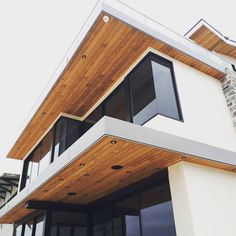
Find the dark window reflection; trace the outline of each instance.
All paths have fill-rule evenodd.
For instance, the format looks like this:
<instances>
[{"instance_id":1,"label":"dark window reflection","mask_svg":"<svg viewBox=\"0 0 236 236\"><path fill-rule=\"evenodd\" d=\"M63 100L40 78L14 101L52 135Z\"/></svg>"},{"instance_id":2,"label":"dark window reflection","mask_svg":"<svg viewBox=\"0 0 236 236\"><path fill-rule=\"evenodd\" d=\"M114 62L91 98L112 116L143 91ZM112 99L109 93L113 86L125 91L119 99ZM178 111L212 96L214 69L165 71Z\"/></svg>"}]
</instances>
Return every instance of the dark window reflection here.
<instances>
[{"instance_id":1,"label":"dark window reflection","mask_svg":"<svg viewBox=\"0 0 236 236\"><path fill-rule=\"evenodd\" d=\"M173 212L170 194L169 185L164 185L145 192L141 194L141 218L142 224L143 236L155 236L160 233L160 235L165 236L176 236L174 220Z\"/></svg>"},{"instance_id":2,"label":"dark window reflection","mask_svg":"<svg viewBox=\"0 0 236 236\"><path fill-rule=\"evenodd\" d=\"M60 226L59 228L59 232L58 236L72 236L71 231L72 230L70 226Z\"/></svg>"},{"instance_id":3,"label":"dark window reflection","mask_svg":"<svg viewBox=\"0 0 236 236\"><path fill-rule=\"evenodd\" d=\"M140 216L140 209L139 211L140 205L138 196L134 196L126 199L120 202L118 202L115 206L115 210L117 216L118 214L121 218L122 220L122 228L123 234L121 235L130 236L137 236L141 235L140 232L140 219L139 214Z\"/></svg>"},{"instance_id":4,"label":"dark window reflection","mask_svg":"<svg viewBox=\"0 0 236 236\"><path fill-rule=\"evenodd\" d=\"M122 120L126 121L130 121L130 117L128 103L128 99L127 94L125 90L125 87L122 85L110 96L105 104L105 115Z\"/></svg>"},{"instance_id":5,"label":"dark window reflection","mask_svg":"<svg viewBox=\"0 0 236 236\"><path fill-rule=\"evenodd\" d=\"M66 148L70 147L77 139L78 141L78 139L80 135L80 122L76 120L68 119L67 122L68 122L67 125L67 139Z\"/></svg>"},{"instance_id":6,"label":"dark window reflection","mask_svg":"<svg viewBox=\"0 0 236 236\"><path fill-rule=\"evenodd\" d=\"M79 236L87 236L87 214L83 213L63 212L53 212L51 222L51 229L50 234L52 236Z\"/></svg>"},{"instance_id":7,"label":"dark window reflection","mask_svg":"<svg viewBox=\"0 0 236 236\"><path fill-rule=\"evenodd\" d=\"M56 131L55 129L56 135L54 147L54 159L55 159L61 155L66 149L66 135L67 123L65 118L63 118L59 120L56 125Z\"/></svg>"},{"instance_id":8,"label":"dark window reflection","mask_svg":"<svg viewBox=\"0 0 236 236\"><path fill-rule=\"evenodd\" d=\"M170 68L156 62L152 61L152 65L156 95L158 103L158 113L171 118L178 119L179 119L179 112L178 110L176 96L173 84L173 80Z\"/></svg>"},{"instance_id":9,"label":"dark window reflection","mask_svg":"<svg viewBox=\"0 0 236 236\"><path fill-rule=\"evenodd\" d=\"M141 211L142 222L143 236L156 236L158 231L158 235L165 236L175 236L176 234L175 230L174 219L172 209L172 204L170 200L169 202L165 202L151 207L146 208Z\"/></svg>"},{"instance_id":10,"label":"dark window reflection","mask_svg":"<svg viewBox=\"0 0 236 236\"><path fill-rule=\"evenodd\" d=\"M150 58L148 57L141 61L135 69L131 72L129 76L131 87L132 96L133 104L133 119L134 123L138 124L142 124L157 114L157 104L155 90L154 86L152 70Z\"/></svg>"},{"instance_id":11,"label":"dark window reflection","mask_svg":"<svg viewBox=\"0 0 236 236\"><path fill-rule=\"evenodd\" d=\"M73 236L87 236L87 227L83 226L85 227L81 226L79 227L77 226L74 227Z\"/></svg>"},{"instance_id":12,"label":"dark window reflection","mask_svg":"<svg viewBox=\"0 0 236 236\"><path fill-rule=\"evenodd\" d=\"M139 236L140 234L140 225L139 216L126 215L125 218L125 222L126 236Z\"/></svg>"}]
</instances>

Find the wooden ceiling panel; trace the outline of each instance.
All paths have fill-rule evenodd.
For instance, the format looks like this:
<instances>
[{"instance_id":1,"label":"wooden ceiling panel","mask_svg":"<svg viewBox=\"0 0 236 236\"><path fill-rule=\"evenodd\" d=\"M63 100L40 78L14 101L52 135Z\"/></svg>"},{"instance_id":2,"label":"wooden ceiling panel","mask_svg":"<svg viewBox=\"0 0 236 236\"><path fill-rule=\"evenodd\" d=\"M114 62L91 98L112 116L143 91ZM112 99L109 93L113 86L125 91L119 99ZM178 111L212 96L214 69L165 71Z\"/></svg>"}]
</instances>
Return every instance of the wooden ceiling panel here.
<instances>
[{"instance_id":1,"label":"wooden ceiling panel","mask_svg":"<svg viewBox=\"0 0 236 236\"><path fill-rule=\"evenodd\" d=\"M104 23L102 19L104 13L102 13L97 20L78 49L68 65L24 130L8 154L9 158L23 159L29 153L46 131L61 113L66 113L83 118L99 100L111 91L115 84L121 82L122 77L125 73L140 56L150 47L155 49L192 67L218 79L224 77L223 73L172 47L149 36L138 30L111 16L108 23Z\"/></svg>"},{"instance_id":2,"label":"wooden ceiling panel","mask_svg":"<svg viewBox=\"0 0 236 236\"><path fill-rule=\"evenodd\" d=\"M25 205L28 200L41 201L58 202L76 204L87 204L99 199L125 187L126 187L178 162L185 161L196 163L203 165L226 170L233 171L232 166L207 160L192 156L186 156L182 154L138 143L109 136L104 136L84 153L76 158L73 162L68 165L56 175L49 179L21 202L20 202L12 209L0 219L0 223L14 223L33 212L31 210L25 209ZM115 170L110 168L114 165L122 165L123 169ZM68 192L75 192L76 196L68 196ZM117 142L115 145L110 143L114 138Z\"/></svg>"},{"instance_id":3,"label":"wooden ceiling panel","mask_svg":"<svg viewBox=\"0 0 236 236\"><path fill-rule=\"evenodd\" d=\"M190 38L198 44L211 51L214 51L224 55L226 55L231 57L236 58L236 46L233 46L230 42L228 43L227 44L227 40L224 40L221 38L214 32L204 25L203 25L193 33L190 37Z\"/></svg>"}]
</instances>

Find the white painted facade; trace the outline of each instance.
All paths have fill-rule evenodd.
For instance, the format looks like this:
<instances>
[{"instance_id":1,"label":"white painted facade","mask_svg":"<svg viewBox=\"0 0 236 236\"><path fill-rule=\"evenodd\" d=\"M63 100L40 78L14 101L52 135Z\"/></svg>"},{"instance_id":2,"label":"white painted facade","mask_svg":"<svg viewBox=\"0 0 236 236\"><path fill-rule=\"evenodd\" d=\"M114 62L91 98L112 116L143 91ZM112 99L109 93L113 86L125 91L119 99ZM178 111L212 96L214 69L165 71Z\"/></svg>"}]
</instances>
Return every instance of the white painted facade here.
<instances>
[{"instance_id":1,"label":"white painted facade","mask_svg":"<svg viewBox=\"0 0 236 236\"><path fill-rule=\"evenodd\" d=\"M177 233L178 236L223 236L234 236L235 234L236 188L235 181L236 183L236 174L216 169L189 163L182 162L173 166L169 167L169 176L174 213Z\"/></svg>"},{"instance_id":2,"label":"white painted facade","mask_svg":"<svg viewBox=\"0 0 236 236\"><path fill-rule=\"evenodd\" d=\"M228 61L233 64L236 65L236 59L232 57L218 53L214 52L216 55L222 58L227 61Z\"/></svg>"},{"instance_id":3,"label":"white painted facade","mask_svg":"<svg viewBox=\"0 0 236 236\"><path fill-rule=\"evenodd\" d=\"M13 234L13 224L0 224L0 236L12 236Z\"/></svg>"},{"instance_id":4,"label":"white painted facade","mask_svg":"<svg viewBox=\"0 0 236 236\"><path fill-rule=\"evenodd\" d=\"M178 91L179 97L183 115L184 122L181 122L158 115L144 125L144 126L179 136L192 140L230 150L236 152L236 132L232 124L231 115L226 102L222 89L221 82L212 77L209 76L182 63L159 52L155 52L171 61L172 61L174 66L174 70Z\"/></svg>"}]
</instances>

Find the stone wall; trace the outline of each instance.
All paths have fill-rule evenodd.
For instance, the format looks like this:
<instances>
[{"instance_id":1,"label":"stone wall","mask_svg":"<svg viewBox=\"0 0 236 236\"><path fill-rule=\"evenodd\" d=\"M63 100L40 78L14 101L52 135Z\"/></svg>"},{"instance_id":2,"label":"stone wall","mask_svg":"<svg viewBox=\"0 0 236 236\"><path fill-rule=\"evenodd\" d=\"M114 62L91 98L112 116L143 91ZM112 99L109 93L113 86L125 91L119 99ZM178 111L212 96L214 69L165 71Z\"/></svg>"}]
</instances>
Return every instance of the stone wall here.
<instances>
[{"instance_id":1,"label":"stone wall","mask_svg":"<svg viewBox=\"0 0 236 236\"><path fill-rule=\"evenodd\" d=\"M236 130L236 73L232 71L227 70L227 76L221 80L222 84L223 91L226 98L226 101L232 116L232 121L235 128Z\"/></svg>"}]
</instances>

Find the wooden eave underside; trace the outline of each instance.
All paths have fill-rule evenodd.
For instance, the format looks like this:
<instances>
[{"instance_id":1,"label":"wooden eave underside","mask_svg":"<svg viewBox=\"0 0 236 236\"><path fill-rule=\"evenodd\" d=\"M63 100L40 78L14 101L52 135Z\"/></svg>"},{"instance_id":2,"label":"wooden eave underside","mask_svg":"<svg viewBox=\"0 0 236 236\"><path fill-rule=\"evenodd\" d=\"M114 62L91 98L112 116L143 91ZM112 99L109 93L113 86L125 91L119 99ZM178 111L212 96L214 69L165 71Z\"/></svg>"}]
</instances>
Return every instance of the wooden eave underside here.
<instances>
[{"instance_id":1,"label":"wooden eave underside","mask_svg":"<svg viewBox=\"0 0 236 236\"><path fill-rule=\"evenodd\" d=\"M105 24L102 18L104 13L101 13L85 39L78 49L71 61L47 96L10 151L8 155L9 158L22 159L28 154L53 122L62 112L77 116L83 118L99 101L99 100L111 92L115 85L122 81L122 77L137 59L150 47L182 62L219 80L223 77L223 73L180 51L142 32L111 16L109 22Z\"/></svg>"},{"instance_id":2,"label":"wooden eave underside","mask_svg":"<svg viewBox=\"0 0 236 236\"><path fill-rule=\"evenodd\" d=\"M214 51L221 54L226 55L233 58L236 58L236 47L230 44L229 44L223 40L216 34L207 27L204 25L203 25L190 36L190 38L198 44L211 51Z\"/></svg>"},{"instance_id":3,"label":"wooden eave underside","mask_svg":"<svg viewBox=\"0 0 236 236\"><path fill-rule=\"evenodd\" d=\"M110 136L104 136L85 152L57 174L42 185L0 218L0 223L12 223L20 220L35 211L24 208L28 200L54 202L76 204L87 204L99 199L145 178L180 161L186 161L196 163L203 165L222 169L232 171L232 166L211 161L192 156L187 157L182 154L126 140L120 139ZM122 165L123 169L115 171L110 168L114 165ZM77 196L68 196L67 192L76 192ZM115 144L110 144L114 138L118 142ZM84 167L81 163L85 164Z\"/></svg>"}]
</instances>

